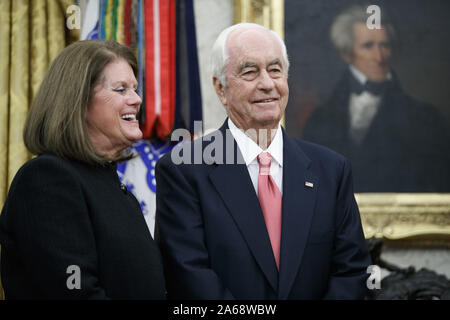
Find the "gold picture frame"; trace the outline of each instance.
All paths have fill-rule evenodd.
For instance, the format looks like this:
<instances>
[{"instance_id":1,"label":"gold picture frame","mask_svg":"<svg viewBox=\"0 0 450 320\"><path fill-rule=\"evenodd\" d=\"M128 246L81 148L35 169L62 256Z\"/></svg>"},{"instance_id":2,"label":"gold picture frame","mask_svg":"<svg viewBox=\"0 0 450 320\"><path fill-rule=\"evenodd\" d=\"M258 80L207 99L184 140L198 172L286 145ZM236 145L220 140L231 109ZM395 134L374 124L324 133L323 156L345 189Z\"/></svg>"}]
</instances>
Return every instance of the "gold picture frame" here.
<instances>
[{"instance_id":1,"label":"gold picture frame","mask_svg":"<svg viewBox=\"0 0 450 320\"><path fill-rule=\"evenodd\" d=\"M366 238L379 238L392 245L435 246L450 248L450 193L360 193L355 195L360 211L363 228ZM234 23L243 22L254 22L265 26L275 31L284 39L284 0L234 0Z\"/></svg>"}]
</instances>

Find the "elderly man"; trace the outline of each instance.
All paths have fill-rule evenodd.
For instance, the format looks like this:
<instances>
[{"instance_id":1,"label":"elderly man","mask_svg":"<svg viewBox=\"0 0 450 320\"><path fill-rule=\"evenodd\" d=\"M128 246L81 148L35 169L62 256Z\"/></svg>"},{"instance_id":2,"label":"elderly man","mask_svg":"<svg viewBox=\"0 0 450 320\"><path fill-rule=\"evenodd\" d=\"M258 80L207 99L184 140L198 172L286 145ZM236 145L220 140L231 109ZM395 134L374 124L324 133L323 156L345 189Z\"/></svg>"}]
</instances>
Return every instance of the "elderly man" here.
<instances>
[{"instance_id":1,"label":"elderly man","mask_svg":"<svg viewBox=\"0 0 450 320\"><path fill-rule=\"evenodd\" d=\"M276 33L256 24L243 23L229 27L220 34L213 48L213 83L218 96L225 107L229 118L217 132L189 144L192 155L199 150L206 150L222 136L226 140L219 144L223 149L216 150L213 161L208 157L200 164L183 163L178 165L173 161L176 149L159 161L156 168L157 192L156 235L163 257L169 298L185 299L358 299L364 297L367 275L366 271L370 261L363 234L357 205L353 196L352 179L349 163L345 158L323 147L289 137L279 124L286 107L289 91L287 80L289 63L284 43Z\"/></svg>"},{"instance_id":2,"label":"elderly man","mask_svg":"<svg viewBox=\"0 0 450 320\"><path fill-rule=\"evenodd\" d=\"M353 168L356 192L450 192L450 136L448 124L433 106L417 101L403 92L397 78L390 65L395 37L393 26L388 20L385 12L381 11L382 24L380 29L369 29L366 23L368 16L365 6L353 6L342 13L336 18L331 28L331 40L349 66L330 99L313 113L303 132L303 139L327 146L349 158Z\"/></svg>"}]
</instances>

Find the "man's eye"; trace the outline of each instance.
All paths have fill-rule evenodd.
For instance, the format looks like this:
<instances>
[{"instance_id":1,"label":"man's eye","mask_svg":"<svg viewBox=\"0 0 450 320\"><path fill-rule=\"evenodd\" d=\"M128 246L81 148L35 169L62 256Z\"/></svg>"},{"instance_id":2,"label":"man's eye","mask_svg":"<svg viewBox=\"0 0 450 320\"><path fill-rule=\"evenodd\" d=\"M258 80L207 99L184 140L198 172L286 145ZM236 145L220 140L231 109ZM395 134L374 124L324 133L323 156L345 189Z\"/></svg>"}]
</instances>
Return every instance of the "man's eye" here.
<instances>
[{"instance_id":1,"label":"man's eye","mask_svg":"<svg viewBox=\"0 0 450 320\"><path fill-rule=\"evenodd\" d=\"M125 92L126 89L122 87L114 89L114 91L121 93Z\"/></svg>"}]
</instances>

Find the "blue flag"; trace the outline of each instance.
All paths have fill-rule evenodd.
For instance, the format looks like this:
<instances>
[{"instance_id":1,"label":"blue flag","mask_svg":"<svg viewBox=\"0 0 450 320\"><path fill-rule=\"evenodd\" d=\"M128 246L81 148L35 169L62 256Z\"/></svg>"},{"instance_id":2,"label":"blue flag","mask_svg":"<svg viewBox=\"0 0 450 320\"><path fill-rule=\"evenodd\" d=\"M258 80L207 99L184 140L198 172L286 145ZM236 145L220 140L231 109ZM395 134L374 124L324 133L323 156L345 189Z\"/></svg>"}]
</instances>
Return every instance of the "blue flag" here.
<instances>
[{"instance_id":1,"label":"blue flag","mask_svg":"<svg viewBox=\"0 0 450 320\"><path fill-rule=\"evenodd\" d=\"M153 238L154 234L154 230L156 206L156 191L155 166L158 159L171 150L173 146L168 142L152 143L146 140L141 140L131 145L130 152L136 156L128 161L118 164L117 171L121 182L125 184L127 188L136 198L140 204L141 209Z\"/></svg>"}]
</instances>

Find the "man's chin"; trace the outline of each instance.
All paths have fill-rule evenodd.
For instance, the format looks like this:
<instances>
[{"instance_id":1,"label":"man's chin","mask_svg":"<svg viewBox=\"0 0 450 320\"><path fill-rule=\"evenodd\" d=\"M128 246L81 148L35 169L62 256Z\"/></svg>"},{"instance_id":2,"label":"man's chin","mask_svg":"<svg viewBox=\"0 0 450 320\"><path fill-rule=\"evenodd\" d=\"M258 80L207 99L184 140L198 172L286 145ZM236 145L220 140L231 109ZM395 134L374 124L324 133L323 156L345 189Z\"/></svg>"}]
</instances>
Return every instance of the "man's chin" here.
<instances>
[{"instance_id":1,"label":"man's chin","mask_svg":"<svg viewBox=\"0 0 450 320\"><path fill-rule=\"evenodd\" d=\"M278 114L274 115L272 115L264 117L261 117L258 121L259 128L276 128L278 125L281 119L281 116Z\"/></svg>"},{"instance_id":2,"label":"man's chin","mask_svg":"<svg viewBox=\"0 0 450 320\"><path fill-rule=\"evenodd\" d=\"M367 75L366 75L368 79L369 80L373 82L382 82L386 81L388 76L388 72L384 72L385 71L381 72L373 72Z\"/></svg>"}]
</instances>

